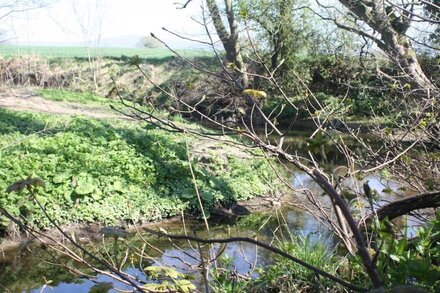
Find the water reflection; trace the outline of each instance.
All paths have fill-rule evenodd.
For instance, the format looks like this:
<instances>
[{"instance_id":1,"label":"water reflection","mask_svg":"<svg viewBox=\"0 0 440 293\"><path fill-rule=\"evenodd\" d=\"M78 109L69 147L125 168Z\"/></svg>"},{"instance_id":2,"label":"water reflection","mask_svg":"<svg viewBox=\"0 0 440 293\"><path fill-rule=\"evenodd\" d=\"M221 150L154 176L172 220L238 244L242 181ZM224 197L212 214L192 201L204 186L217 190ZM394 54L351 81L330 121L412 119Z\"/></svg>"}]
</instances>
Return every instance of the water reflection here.
<instances>
[{"instance_id":1,"label":"water reflection","mask_svg":"<svg viewBox=\"0 0 440 293\"><path fill-rule=\"evenodd\" d=\"M390 194L398 194L401 190L402 185L395 181L395 180L383 178L380 174L371 174L364 176L361 180L351 177L344 179L341 185L357 193L363 193L363 184L367 182L370 187L379 197L385 201L393 198L390 198ZM302 171L295 171L292 177L292 184L293 188L298 189L303 189L307 188L315 194L319 194L323 192L322 188L312 179L309 175Z\"/></svg>"},{"instance_id":2,"label":"water reflection","mask_svg":"<svg viewBox=\"0 0 440 293\"><path fill-rule=\"evenodd\" d=\"M14 257L7 260L0 258L0 268L3 273L0 276L0 285L14 292L51 292L55 293L74 292L87 292L96 283L85 279L75 279L60 268L43 262L42 256L46 261L50 258L45 258L46 252L40 248L34 247L27 253L16 253ZM212 225L210 234L217 238L231 236L242 236L253 237L257 232L259 241L271 242L275 236L280 239L289 239L289 235L321 235L326 230L313 217L301 211L292 209L282 209L282 210L253 214L239 219L234 226ZM200 263L198 257L198 250L196 245L193 249L187 241L177 241L174 245L166 240L155 237L148 237L149 243L165 253L153 250L147 251L151 258L142 265L164 265L173 267L182 272L193 276L195 285L200 288L203 284L200 272L196 269ZM260 248L256 249L254 245L246 243L231 243L226 246L223 255L230 259L233 268L240 274L246 274L257 267L263 267L272 262L274 255ZM127 266L124 270L133 275L138 276L140 280L145 281L144 274L136 267L139 262L135 260L132 265ZM202 226L195 222L186 224L193 227L199 237L208 236ZM163 227L171 233L182 233L181 224L169 224ZM136 236L128 240L131 246L141 247L142 241ZM92 281L99 282L115 282L106 276L98 276ZM285 219L285 229L279 229L279 222L281 218ZM51 286L43 287L45 280L52 280ZM116 284L119 289L131 289L123 284ZM63 262L70 261L70 265L76 265L71 261L59 257L58 261ZM112 239L107 242L108 249L112 251ZM218 253L222 247L217 244L214 248ZM98 243L94 243L95 248L100 249Z\"/></svg>"}]
</instances>

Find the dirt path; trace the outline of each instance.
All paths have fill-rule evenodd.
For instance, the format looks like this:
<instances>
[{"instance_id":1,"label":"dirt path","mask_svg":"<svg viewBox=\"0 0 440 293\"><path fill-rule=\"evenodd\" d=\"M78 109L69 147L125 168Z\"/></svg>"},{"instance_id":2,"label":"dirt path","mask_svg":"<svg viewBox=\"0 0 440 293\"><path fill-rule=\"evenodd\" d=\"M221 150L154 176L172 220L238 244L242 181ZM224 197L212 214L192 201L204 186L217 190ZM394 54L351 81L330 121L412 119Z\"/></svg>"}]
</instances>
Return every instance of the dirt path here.
<instances>
[{"instance_id":1,"label":"dirt path","mask_svg":"<svg viewBox=\"0 0 440 293\"><path fill-rule=\"evenodd\" d=\"M70 102L53 101L45 99L37 95L32 89L18 88L0 88L0 108L4 108L19 111L29 111L60 115L84 115L92 118L121 119L126 119L128 118L104 106L86 105L78 103Z\"/></svg>"}]
</instances>

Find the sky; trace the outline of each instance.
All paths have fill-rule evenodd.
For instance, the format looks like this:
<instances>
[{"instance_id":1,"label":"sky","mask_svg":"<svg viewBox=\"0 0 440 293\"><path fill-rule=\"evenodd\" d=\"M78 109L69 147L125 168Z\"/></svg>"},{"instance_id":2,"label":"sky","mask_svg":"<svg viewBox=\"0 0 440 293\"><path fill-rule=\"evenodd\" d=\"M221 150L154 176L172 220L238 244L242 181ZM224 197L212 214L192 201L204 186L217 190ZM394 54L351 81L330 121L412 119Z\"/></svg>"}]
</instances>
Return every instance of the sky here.
<instances>
[{"instance_id":1,"label":"sky","mask_svg":"<svg viewBox=\"0 0 440 293\"><path fill-rule=\"evenodd\" d=\"M200 19L201 10L200 5L200 0L195 0L185 9L177 9L176 1L183 4L184 0L51 0L55 2L47 7L12 14L6 18L0 19L0 29L8 32L9 44L28 45L81 45L87 40L97 39L95 36L101 35L101 46L123 46L132 47L141 36L149 35L151 31L172 45L179 47L189 47L194 46L165 32L160 28L164 27L177 33L186 35L194 38L203 35L203 28L190 18ZM99 34L99 27L103 28Z\"/></svg>"}]
</instances>

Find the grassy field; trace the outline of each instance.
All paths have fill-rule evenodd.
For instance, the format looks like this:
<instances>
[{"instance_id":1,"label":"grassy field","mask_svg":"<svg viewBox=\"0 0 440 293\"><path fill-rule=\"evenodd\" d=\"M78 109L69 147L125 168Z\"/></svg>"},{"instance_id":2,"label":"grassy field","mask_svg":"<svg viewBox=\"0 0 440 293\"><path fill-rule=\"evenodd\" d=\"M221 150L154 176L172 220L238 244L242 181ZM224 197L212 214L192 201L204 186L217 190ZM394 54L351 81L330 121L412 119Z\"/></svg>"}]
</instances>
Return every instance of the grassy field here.
<instances>
[{"instance_id":1,"label":"grassy field","mask_svg":"<svg viewBox=\"0 0 440 293\"><path fill-rule=\"evenodd\" d=\"M88 51L83 47L66 47L32 46L11 46L8 45L4 46L0 46L0 56L8 58L13 57L29 55L35 55L48 58L88 58ZM94 57L99 56L109 58L118 58L131 57L137 54L140 58L147 59L162 59L171 57L174 54L165 48L156 48L152 49L148 48L100 48L96 49L91 49L91 55ZM200 57L213 55L211 53L201 50L176 50L182 55L186 57Z\"/></svg>"},{"instance_id":2,"label":"grassy field","mask_svg":"<svg viewBox=\"0 0 440 293\"><path fill-rule=\"evenodd\" d=\"M115 106L119 104L119 101L115 102L110 99L106 98L86 92L74 92L67 90L62 89L44 88L40 88L35 91L42 97L48 100L59 101L63 101L79 103L84 104L93 104L104 105L115 104Z\"/></svg>"}]
</instances>

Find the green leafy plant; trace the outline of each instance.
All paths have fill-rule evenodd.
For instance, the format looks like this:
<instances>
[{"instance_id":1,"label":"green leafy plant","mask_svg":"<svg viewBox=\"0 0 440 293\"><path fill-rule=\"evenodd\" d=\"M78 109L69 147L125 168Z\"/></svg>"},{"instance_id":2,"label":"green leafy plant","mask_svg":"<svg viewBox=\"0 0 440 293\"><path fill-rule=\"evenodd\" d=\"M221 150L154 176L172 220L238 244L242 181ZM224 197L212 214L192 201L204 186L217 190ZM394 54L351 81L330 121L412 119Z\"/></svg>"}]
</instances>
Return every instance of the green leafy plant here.
<instances>
[{"instance_id":1,"label":"green leafy plant","mask_svg":"<svg viewBox=\"0 0 440 293\"><path fill-rule=\"evenodd\" d=\"M40 228L47 228L50 224L35 204L25 199L19 193L5 194L8 184L34 173L46 182L44 190L40 195L49 214L60 224L98 222L109 225L122 221L135 222L153 221L177 214L186 209L198 215L199 209L188 164L186 142L193 143L191 139L148 126L123 121L99 120L77 117L61 117L27 113L18 113L0 109L0 205L16 216L25 216L29 225ZM206 211L218 204L232 202L269 193L271 188L264 182L272 182L276 178L265 159L252 159L228 157L224 161L201 163L196 160L191 162ZM2 218L0 230L5 233L9 223Z\"/></svg>"},{"instance_id":2,"label":"green leafy plant","mask_svg":"<svg viewBox=\"0 0 440 293\"><path fill-rule=\"evenodd\" d=\"M378 240L377 244L380 249L380 253L378 259L378 268L382 275L388 287L400 285L415 285L423 287L433 292L440 287L440 269L438 265L440 261L440 213L437 213L436 218L426 227L421 227L416 230L416 235L413 239L409 237L406 228L402 237L397 237L391 229L391 225L387 219L380 223L376 223L376 228Z\"/></svg>"},{"instance_id":3,"label":"green leafy plant","mask_svg":"<svg viewBox=\"0 0 440 293\"><path fill-rule=\"evenodd\" d=\"M174 292L189 293L195 290L196 286L187 279L189 277L174 269L169 267L155 266L150 266L143 269L150 281L156 281L153 283L149 283L143 286L146 290L156 292Z\"/></svg>"}]
</instances>

